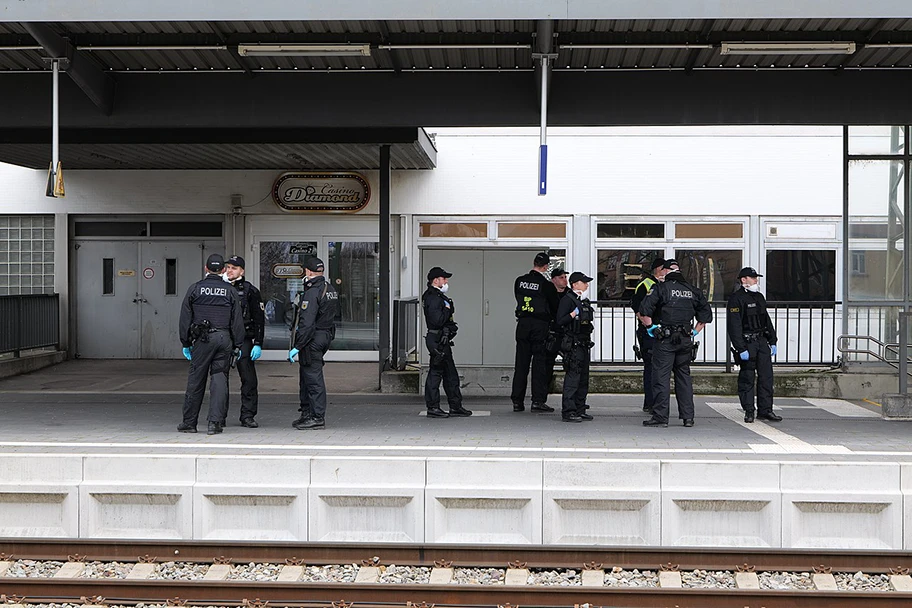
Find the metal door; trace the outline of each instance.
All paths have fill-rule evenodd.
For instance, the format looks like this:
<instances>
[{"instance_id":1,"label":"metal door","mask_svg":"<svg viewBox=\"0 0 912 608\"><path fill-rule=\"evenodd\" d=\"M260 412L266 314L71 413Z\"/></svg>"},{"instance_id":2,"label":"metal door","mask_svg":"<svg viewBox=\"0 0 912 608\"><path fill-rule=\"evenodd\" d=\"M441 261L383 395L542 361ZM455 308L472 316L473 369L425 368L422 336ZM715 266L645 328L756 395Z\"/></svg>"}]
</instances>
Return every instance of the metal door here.
<instances>
[{"instance_id":1,"label":"metal door","mask_svg":"<svg viewBox=\"0 0 912 608\"><path fill-rule=\"evenodd\" d=\"M479 250L436 250L424 249L422 253L422 262L421 277L425 278L429 269L435 266L440 266L454 275L449 281L449 295L453 298L456 310L455 319L459 326L458 336L455 340L454 357L457 365L481 365L483 361L482 352L483 317L481 313L483 304L483 292L484 252ZM427 365L428 355L422 341L426 331L422 313L421 335L423 364Z\"/></svg>"},{"instance_id":2,"label":"metal door","mask_svg":"<svg viewBox=\"0 0 912 608\"><path fill-rule=\"evenodd\" d=\"M140 353L140 314L138 284L138 248L136 242L84 241L75 243L76 273L76 339L78 356L89 358L137 358Z\"/></svg>"},{"instance_id":3,"label":"metal door","mask_svg":"<svg viewBox=\"0 0 912 608\"><path fill-rule=\"evenodd\" d=\"M498 366L510 366L514 364L515 354L516 302L513 292L515 278L531 270L533 260L538 250L484 250L484 266L483 279L484 295L482 314L483 326L483 365Z\"/></svg>"},{"instance_id":4,"label":"metal door","mask_svg":"<svg viewBox=\"0 0 912 608\"><path fill-rule=\"evenodd\" d=\"M181 347L178 332L181 304L189 286L203 277L204 256L215 251L205 251L199 242L169 242L147 241L139 243L138 291L139 295L141 357L145 359L172 359L181 357Z\"/></svg>"}]
</instances>

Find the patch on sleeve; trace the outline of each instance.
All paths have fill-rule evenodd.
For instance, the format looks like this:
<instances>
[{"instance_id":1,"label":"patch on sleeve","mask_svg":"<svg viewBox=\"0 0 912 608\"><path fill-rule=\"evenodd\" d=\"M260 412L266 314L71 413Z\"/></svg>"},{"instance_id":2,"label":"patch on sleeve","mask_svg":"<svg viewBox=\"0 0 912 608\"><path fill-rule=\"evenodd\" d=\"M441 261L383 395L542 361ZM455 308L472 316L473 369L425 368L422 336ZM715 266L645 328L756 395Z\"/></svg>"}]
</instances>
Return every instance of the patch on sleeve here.
<instances>
[{"instance_id":1,"label":"patch on sleeve","mask_svg":"<svg viewBox=\"0 0 912 608\"><path fill-rule=\"evenodd\" d=\"M307 300L303 300L301 303L301 308L302 310L306 310L308 307L309 303Z\"/></svg>"},{"instance_id":2,"label":"patch on sleeve","mask_svg":"<svg viewBox=\"0 0 912 608\"><path fill-rule=\"evenodd\" d=\"M740 308L738 307L734 307L729 309L729 311L733 313L737 313L740 312Z\"/></svg>"},{"instance_id":3,"label":"patch on sleeve","mask_svg":"<svg viewBox=\"0 0 912 608\"><path fill-rule=\"evenodd\" d=\"M264 311L265 313L265 303L261 302L260 305L261 311Z\"/></svg>"}]
</instances>

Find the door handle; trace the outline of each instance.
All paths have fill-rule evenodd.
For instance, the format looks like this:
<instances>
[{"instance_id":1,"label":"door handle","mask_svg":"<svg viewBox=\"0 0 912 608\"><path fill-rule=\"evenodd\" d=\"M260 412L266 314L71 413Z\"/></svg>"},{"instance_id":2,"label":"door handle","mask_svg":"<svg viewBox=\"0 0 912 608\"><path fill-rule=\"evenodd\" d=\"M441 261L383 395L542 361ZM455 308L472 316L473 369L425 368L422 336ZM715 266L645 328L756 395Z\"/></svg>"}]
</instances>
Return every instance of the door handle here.
<instances>
[{"instance_id":1,"label":"door handle","mask_svg":"<svg viewBox=\"0 0 912 608\"><path fill-rule=\"evenodd\" d=\"M485 316L489 316L489 300L485 300L484 307L484 314Z\"/></svg>"}]
</instances>

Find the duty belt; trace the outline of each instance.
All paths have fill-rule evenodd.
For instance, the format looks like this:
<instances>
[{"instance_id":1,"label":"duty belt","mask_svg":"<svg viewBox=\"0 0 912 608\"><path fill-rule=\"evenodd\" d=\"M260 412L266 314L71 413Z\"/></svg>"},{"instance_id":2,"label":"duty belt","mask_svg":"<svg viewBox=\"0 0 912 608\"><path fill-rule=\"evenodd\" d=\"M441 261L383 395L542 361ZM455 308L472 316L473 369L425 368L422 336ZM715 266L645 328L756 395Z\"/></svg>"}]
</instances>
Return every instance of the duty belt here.
<instances>
[{"instance_id":1,"label":"duty belt","mask_svg":"<svg viewBox=\"0 0 912 608\"><path fill-rule=\"evenodd\" d=\"M761 332L751 332L743 334L743 339L748 342L754 341L761 337L765 337L765 332L759 331Z\"/></svg>"},{"instance_id":2,"label":"duty belt","mask_svg":"<svg viewBox=\"0 0 912 608\"><path fill-rule=\"evenodd\" d=\"M440 334L442 330L437 329L439 330L428 329L426 333L436 335Z\"/></svg>"}]
</instances>

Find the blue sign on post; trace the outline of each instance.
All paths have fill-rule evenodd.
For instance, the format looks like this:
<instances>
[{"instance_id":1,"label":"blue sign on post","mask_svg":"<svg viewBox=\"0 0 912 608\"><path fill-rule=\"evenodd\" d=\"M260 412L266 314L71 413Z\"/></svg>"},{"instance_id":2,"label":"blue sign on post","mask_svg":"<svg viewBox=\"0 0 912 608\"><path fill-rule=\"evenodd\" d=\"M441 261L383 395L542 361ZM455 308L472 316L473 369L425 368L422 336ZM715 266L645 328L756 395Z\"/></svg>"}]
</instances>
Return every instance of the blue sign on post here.
<instances>
[{"instance_id":1,"label":"blue sign on post","mask_svg":"<svg viewBox=\"0 0 912 608\"><path fill-rule=\"evenodd\" d=\"M547 191L547 145L540 145L539 181L539 196L546 195Z\"/></svg>"}]
</instances>

